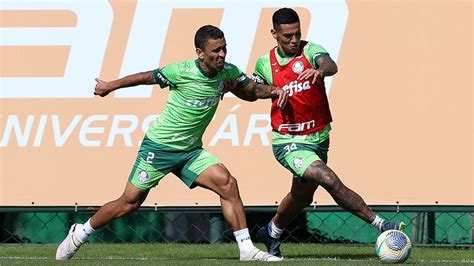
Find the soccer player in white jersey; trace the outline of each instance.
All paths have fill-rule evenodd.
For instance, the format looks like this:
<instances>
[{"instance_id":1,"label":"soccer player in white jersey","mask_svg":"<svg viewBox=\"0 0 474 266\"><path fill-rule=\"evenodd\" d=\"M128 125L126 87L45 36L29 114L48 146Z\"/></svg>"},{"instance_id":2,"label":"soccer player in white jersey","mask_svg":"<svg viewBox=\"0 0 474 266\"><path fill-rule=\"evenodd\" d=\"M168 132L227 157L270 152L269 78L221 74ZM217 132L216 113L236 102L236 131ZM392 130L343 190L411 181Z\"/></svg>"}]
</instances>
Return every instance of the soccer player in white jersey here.
<instances>
[{"instance_id":1,"label":"soccer player in white jersey","mask_svg":"<svg viewBox=\"0 0 474 266\"><path fill-rule=\"evenodd\" d=\"M249 235L243 205L236 180L222 163L217 158L202 147L202 136L215 113L224 87L224 82L230 82L237 85L236 92L248 95L254 99L276 98L280 108L284 106L288 98L286 92L280 88L255 83L234 65L225 62L226 52L226 43L223 32L215 26L207 25L200 28L196 33L194 41L198 58L170 65L151 71L138 73L116 80L108 82L98 79L94 94L103 97L117 89L144 84L159 84L161 88L168 87L170 91L167 102L161 114L146 133L124 191L119 198L104 205L84 224L73 224L66 238L57 248L56 260L66 260L71 259L90 234L117 219L138 209L147 196L150 189L157 185L164 176L171 172L191 188L198 186L211 190L219 195L224 217L233 229L240 252L240 260L277 261L281 259L255 247Z\"/></svg>"}]
</instances>

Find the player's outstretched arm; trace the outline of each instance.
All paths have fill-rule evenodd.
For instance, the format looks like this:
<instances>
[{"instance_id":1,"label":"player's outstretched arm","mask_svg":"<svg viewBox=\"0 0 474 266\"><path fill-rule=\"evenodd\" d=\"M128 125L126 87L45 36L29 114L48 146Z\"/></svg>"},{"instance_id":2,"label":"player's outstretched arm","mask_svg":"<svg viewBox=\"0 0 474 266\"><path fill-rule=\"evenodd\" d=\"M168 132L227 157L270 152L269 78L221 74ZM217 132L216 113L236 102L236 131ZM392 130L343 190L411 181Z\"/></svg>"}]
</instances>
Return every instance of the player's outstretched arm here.
<instances>
[{"instance_id":1,"label":"player's outstretched arm","mask_svg":"<svg viewBox=\"0 0 474 266\"><path fill-rule=\"evenodd\" d=\"M253 81L250 81L248 85L244 88L239 88L237 87L231 91L234 94L239 98L248 101L254 101L258 99L278 98L277 104L281 109L285 106L288 99L287 93L281 88L263 84L260 84Z\"/></svg>"},{"instance_id":2,"label":"player's outstretched arm","mask_svg":"<svg viewBox=\"0 0 474 266\"><path fill-rule=\"evenodd\" d=\"M96 83L94 94L103 97L107 96L111 92L121 88L130 87L140 85L157 84L153 76L153 71L145 71L147 72L142 72L134 74L115 80L109 82L101 80L98 78L95 79Z\"/></svg>"}]
</instances>

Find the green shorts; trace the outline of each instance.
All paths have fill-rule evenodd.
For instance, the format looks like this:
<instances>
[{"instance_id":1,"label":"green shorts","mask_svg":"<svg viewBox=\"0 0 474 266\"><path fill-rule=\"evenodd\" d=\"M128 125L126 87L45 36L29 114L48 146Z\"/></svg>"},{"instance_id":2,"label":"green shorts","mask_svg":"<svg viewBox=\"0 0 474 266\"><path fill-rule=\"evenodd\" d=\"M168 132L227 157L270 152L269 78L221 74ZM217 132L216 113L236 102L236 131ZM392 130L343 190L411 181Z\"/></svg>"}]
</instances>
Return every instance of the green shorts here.
<instances>
[{"instance_id":1,"label":"green shorts","mask_svg":"<svg viewBox=\"0 0 474 266\"><path fill-rule=\"evenodd\" d=\"M301 179L305 172L312 162L319 160L327 164L329 144L329 136L320 142L311 142L310 140L302 141L288 139L288 142L281 143L281 141L277 144L272 145L274 155L278 162L293 173L294 178Z\"/></svg>"},{"instance_id":2,"label":"green shorts","mask_svg":"<svg viewBox=\"0 0 474 266\"><path fill-rule=\"evenodd\" d=\"M193 188L195 187L194 181L202 172L212 165L222 163L214 156L201 147L186 151L181 150L156 143L149 139L145 136L138 153L137 158L129 177L128 181L138 188L144 190L148 190L157 185L162 178L167 174L171 172L184 182L188 187Z\"/></svg>"}]
</instances>

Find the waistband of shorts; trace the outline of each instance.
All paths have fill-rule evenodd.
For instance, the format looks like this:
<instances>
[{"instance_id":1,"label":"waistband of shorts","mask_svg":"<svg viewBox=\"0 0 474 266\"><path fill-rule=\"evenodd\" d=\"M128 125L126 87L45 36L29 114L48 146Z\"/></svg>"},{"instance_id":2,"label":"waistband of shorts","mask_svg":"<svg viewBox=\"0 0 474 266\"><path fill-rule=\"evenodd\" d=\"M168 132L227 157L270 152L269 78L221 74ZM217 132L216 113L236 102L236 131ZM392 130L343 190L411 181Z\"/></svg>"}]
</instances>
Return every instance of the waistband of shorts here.
<instances>
[{"instance_id":1,"label":"waistband of shorts","mask_svg":"<svg viewBox=\"0 0 474 266\"><path fill-rule=\"evenodd\" d=\"M329 138L329 134L331 130L332 129L330 124L327 124L324 128L319 131L310 134L304 135L299 135L283 134L276 132L272 132L272 143L273 145L284 144L290 142L313 143L317 144L322 142L328 139Z\"/></svg>"}]
</instances>

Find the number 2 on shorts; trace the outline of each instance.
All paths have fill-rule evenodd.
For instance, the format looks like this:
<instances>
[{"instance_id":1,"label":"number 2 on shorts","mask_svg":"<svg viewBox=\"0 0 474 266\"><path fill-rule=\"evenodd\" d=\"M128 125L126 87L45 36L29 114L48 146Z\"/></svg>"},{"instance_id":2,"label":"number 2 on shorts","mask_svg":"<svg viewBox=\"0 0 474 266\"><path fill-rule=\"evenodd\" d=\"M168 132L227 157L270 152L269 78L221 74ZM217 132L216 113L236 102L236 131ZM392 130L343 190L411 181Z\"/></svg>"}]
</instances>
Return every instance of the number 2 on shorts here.
<instances>
[{"instance_id":1,"label":"number 2 on shorts","mask_svg":"<svg viewBox=\"0 0 474 266\"><path fill-rule=\"evenodd\" d=\"M147 156L146 160L148 163L152 163L153 158L154 160L155 154L152 152L148 152L148 156Z\"/></svg>"}]
</instances>

